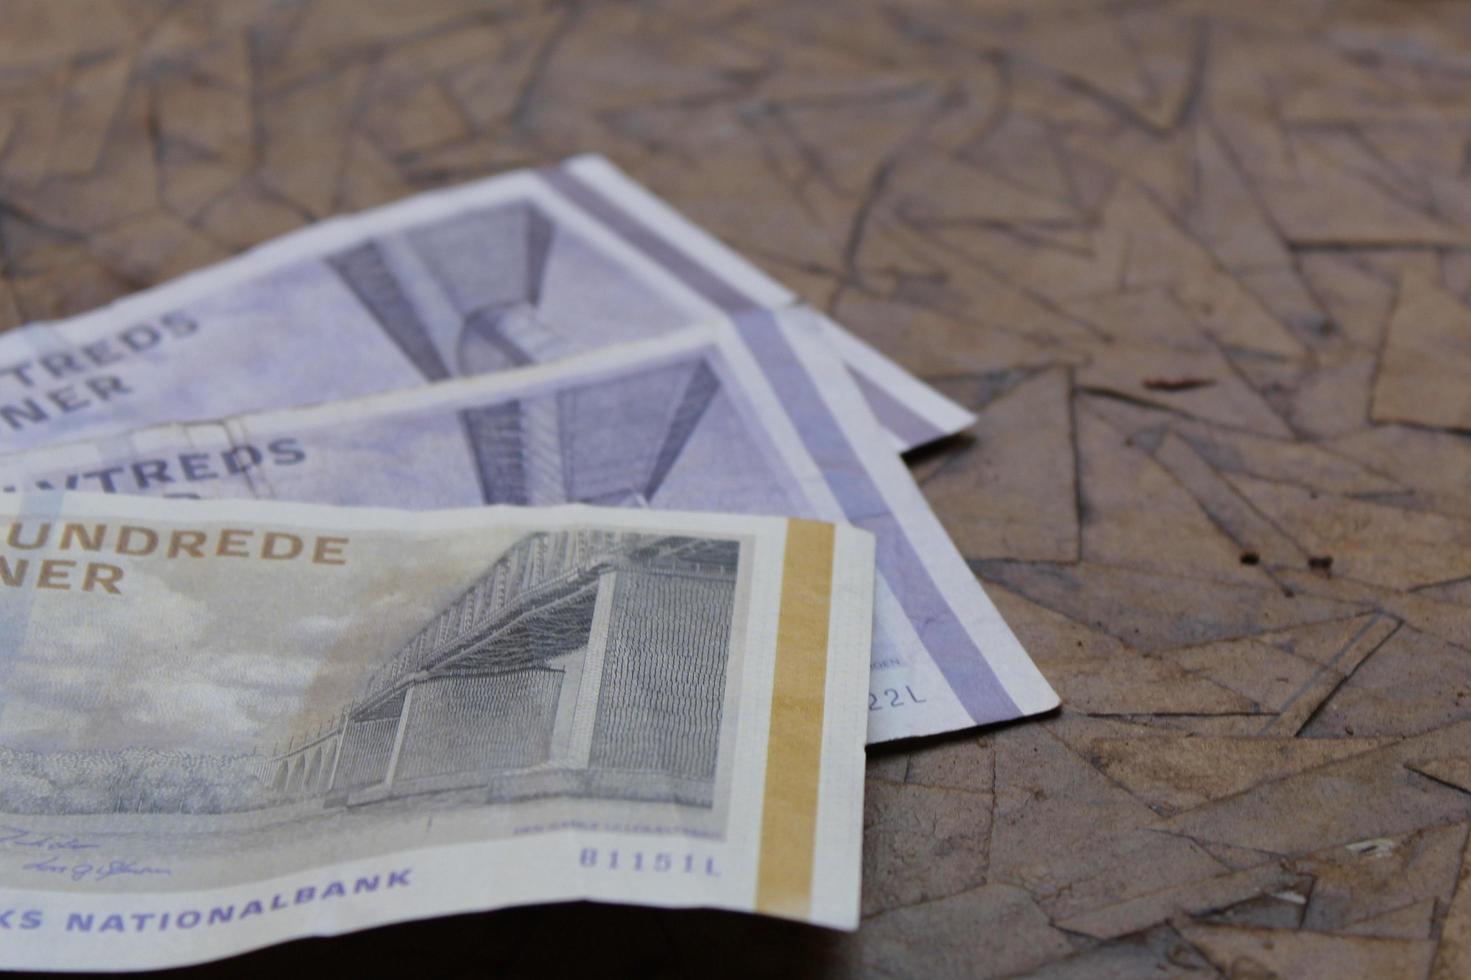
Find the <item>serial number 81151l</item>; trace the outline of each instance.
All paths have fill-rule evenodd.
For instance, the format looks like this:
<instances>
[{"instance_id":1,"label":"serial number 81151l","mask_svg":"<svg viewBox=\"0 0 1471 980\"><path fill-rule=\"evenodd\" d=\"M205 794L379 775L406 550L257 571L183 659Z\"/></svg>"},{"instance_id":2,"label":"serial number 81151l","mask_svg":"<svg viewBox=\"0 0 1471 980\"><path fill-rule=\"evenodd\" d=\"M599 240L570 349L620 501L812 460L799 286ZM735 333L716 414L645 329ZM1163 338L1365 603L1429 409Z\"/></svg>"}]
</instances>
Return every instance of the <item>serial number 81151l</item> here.
<instances>
[{"instance_id":1,"label":"serial number 81151l","mask_svg":"<svg viewBox=\"0 0 1471 980\"><path fill-rule=\"evenodd\" d=\"M617 849L603 849L587 847L580 850L579 863L582 867L639 872L650 871L660 873L698 874L710 877L720 877L713 856L700 857L693 853L678 855L668 852L659 852L648 854L642 851L621 851Z\"/></svg>"}]
</instances>

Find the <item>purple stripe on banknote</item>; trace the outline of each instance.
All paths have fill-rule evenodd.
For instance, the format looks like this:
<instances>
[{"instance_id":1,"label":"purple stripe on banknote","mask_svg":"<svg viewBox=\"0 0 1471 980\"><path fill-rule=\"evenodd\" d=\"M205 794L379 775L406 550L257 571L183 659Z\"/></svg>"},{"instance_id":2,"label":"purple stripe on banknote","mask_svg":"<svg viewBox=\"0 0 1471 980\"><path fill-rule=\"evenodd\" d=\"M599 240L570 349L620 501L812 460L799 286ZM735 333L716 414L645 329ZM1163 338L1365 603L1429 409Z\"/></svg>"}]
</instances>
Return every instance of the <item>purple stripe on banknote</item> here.
<instances>
[{"instance_id":1,"label":"purple stripe on banknote","mask_svg":"<svg viewBox=\"0 0 1471 980\"><path fill-rule=\"evenodd\" d=\"M1021 713L989 666L978 647L939 590L931 574L885 502L879 490L770 311L758 310L736 316L737 329L776 389L810 453L818 463L850 522L874 533L877 539L877 567L960 702L976 723L1013 719Z\"/></svg>"},{"instance_id":2,"label":"purple stripe on banknote","mask_svg":"<svg viewBox=\"0 0 1471 980\"><path fill-rule=\"evenodd\" d=\"M596 189L559 165L538 170L539 175L564 196L611 227L620 235L714 305L729 314L761 308L760 304L733 285L676 247Z\"/></svg>"},{"instance_id":3,"label":"purple stripe on banknote","mask_svg":"<svg viewBox=\"0 0 1471 980\"><path fill-rule=\"evenodd\" d=\"M859 370L849 370L851 375L880 423L883 427L900 438L906 447L919 447L948 434L912 411L887 391L867 378Z\"/></svg>"},{"instance_id":4,"label":"purple stripe on banknote","mask_svg":"<svg viewBox=\"0 0 1471 980\"><path fill-rule=\"evenodd\" d=\"M849 520L877 534L878 568L961 704L977 723L1016 718L1020 712L943 596L815 387L781 333L774 316L721 277L683 253L594 188L561 167L549 167L538 172L554 189L605 223L715 305L734 317L743 337L774 386ZM895 433L909 439L907 429Z\"/></svg>"}]
</instances>

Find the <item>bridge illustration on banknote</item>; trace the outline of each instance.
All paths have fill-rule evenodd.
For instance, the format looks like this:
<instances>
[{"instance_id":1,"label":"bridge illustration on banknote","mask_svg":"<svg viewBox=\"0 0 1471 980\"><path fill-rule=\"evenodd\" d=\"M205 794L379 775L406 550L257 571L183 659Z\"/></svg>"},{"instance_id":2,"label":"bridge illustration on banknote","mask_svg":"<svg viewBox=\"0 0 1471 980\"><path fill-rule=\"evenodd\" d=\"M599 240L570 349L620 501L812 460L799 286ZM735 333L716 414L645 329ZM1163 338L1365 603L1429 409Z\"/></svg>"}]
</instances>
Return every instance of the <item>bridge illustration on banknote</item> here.
<instances>
[{"instance_id":1,"label":"bridge illustration on banknote","mask_svg":"<svg viewBox=\"0 0 1471 980\"><path fill-rule=\"evenodd\" d=\"M357 698L308 730L261 736L279 743L237 757L177 756L138 748L108 753L25 753L0 747L0 808L29 812L105 812L118 806L137 812L219 812L313 802L354 805L415 793L481 787L487 801L558 795L711 805L738 553L737 542L582 531L531 534L494 561L480 579L367 677ZM574 502L647 507L667 479L720 389L718 375L703 358L689 358L649 370L463 409L458 415L485 502L540 505ZM108 772L127 800L98 800L85 773ZM150 772L145 788L128 773Z\"/></svg>"},{"instance_id":2,"label":"bridge illustration on banknote","mask_svg":"<svg viewBox=\"0 0 1471 980\"><path fill-rule=\"evenodd\" d=\"M517 398L459 412L475 463L484 501L492 504L549 505L573 502L610 506L646 506L669 475L720 388L718 377L705 360L692 360L544 394Z\"/></svg>"},{"instance_id":3,"label":"bridge illustration on banknote","mask_svg":"<svg viewBox=\"0 0 1471 980\"><path fill-rule=\"evenodd\" d=\"M529 202L519 201L468 211L370 239L325 257L327 265L427 381L483 373L560 359L579 350L655 334L688 322L688 316L627 272L626 268Z\"/></svg>"},{"instance_id":4,"label":"bridge illustration on banknote","mask_svg":"<svg viewBox=\"0 0 1471 980\"><path fill-rule=\"evenodd\" d=\"M329 804L361 804L408 794L475 787L491 802L552 795L712 805L739 547L734 541L581 530L529 535L508 551L483 576L367 678L358 696L329 723L308 734L297 734L268 758L271 800L280 803L320 797Z\"/></svg>"},{"instance_id":5,"label":"bridge illustration on banknote","mask_svg":"<svg viewBox=\"0 0 1471 980\"><path fill-rule=\"evenodd\" d=\"M193 754L188 748L37 752L0 746L0 812L60 815L90 813L223 813L286 807L309 812L452 790L468 804L555 797L714 806L740 551L738 540L584 529L528 533L493 561L485 572L392 654L367 670L357 694L325 721L239 755Z\"/></svg>"},{"instance_id":6,"label":"bridge illustration on banknote","mask_svg":"<svg viewBox=\"0 0 1471 980\"><path fill-rule=\"evenodd\" d=\"M310 734L297 734L269 755L270 796L278 802L320 796L331 802L361 803L409 792L483 783L493 800L529 795L609 796L710 806L737 553L735 542L637 538L586 531L530 536L501 558L484 577L369 678L359 699ZM550 504L573 502L645 506L663 482L720 387L710 365L697 359L543 395L519 398L459 412L487 503Z\"/></svg>"}]
</instances>

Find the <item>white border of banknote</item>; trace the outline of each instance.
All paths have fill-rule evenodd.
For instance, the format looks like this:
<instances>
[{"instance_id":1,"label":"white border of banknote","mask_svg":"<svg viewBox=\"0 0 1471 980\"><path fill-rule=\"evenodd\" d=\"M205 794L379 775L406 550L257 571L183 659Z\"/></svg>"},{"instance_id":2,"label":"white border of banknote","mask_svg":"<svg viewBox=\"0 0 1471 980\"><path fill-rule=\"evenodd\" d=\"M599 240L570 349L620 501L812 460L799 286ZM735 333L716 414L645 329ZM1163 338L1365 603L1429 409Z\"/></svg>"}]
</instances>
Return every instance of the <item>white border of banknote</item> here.
<instances>
[{"instance_id":1,"label":"white border of banknote","mask_svg":"<svg viewBox=\"0 0 1471 980\"><path fill-rule=\"evenodd\" d=\"M124 970L175 966L229 955L306 935L330 935L387 923L520 904L580 899L674 907L705 906L754 911L840 928L857 927L863 768L863 689L869 637L869 609L873 566L872 537L812 521L571 506L541 509L495 507L415 512L242 500L187 502L89 494L17 495L0 500L0 517L39 509L60 519L262 524L333 531L455 531L471 525L543 528L560 524L676 534L737 537L749 543L750 590L737 718L730 719L731 788L724 839L657 837L635 832L552 829L525 836L433 846L320 866L254 882L251 868L240 874L238 884L194 890L151 890L107 882L107 889L40 890L20 886L10 874L0 887L0 905L31 913L38 927L16 931L0 948L4 968ZM655 864L656 852L689 850L714 859L718 874L672 874L683 862ZM187 911L226 905L244 909L252 902L259 914L214 925ZM332 881L348 882L347 893L327 904L314 899ZM396 872L398 882L357 893L351 883L366 877L382 883ZM67 930L73 915L92 917L89 931ZM97 928L113 916L120 928Z\"/></svg>"}]
</instances>

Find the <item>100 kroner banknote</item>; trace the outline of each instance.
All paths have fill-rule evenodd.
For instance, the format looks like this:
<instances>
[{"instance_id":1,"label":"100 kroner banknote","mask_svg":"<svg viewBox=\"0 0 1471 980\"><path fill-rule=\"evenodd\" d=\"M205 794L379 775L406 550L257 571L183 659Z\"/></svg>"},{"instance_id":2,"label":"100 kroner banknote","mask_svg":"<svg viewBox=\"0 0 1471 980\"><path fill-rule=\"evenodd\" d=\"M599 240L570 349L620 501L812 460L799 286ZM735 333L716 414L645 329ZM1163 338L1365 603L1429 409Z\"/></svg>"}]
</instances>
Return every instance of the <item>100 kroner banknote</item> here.
<instances>
[{"instance_id":1,"label":"100 kroner banknote","mask_svg":"<svg viewBox=\"0 0 1471 980\"><path fill-rule=\"evenodd\" d=\"M521 903L576 899L749 910L849 929L857 924L866 669L873 588L873 538L862 531L809 521L572 506L411 512L256 501L169 501L91 494L25 494L0 499L0 942L0 968L152 969L218 957L295 937L338 933L388 922Z\"/></svg>"}]
</instances>

